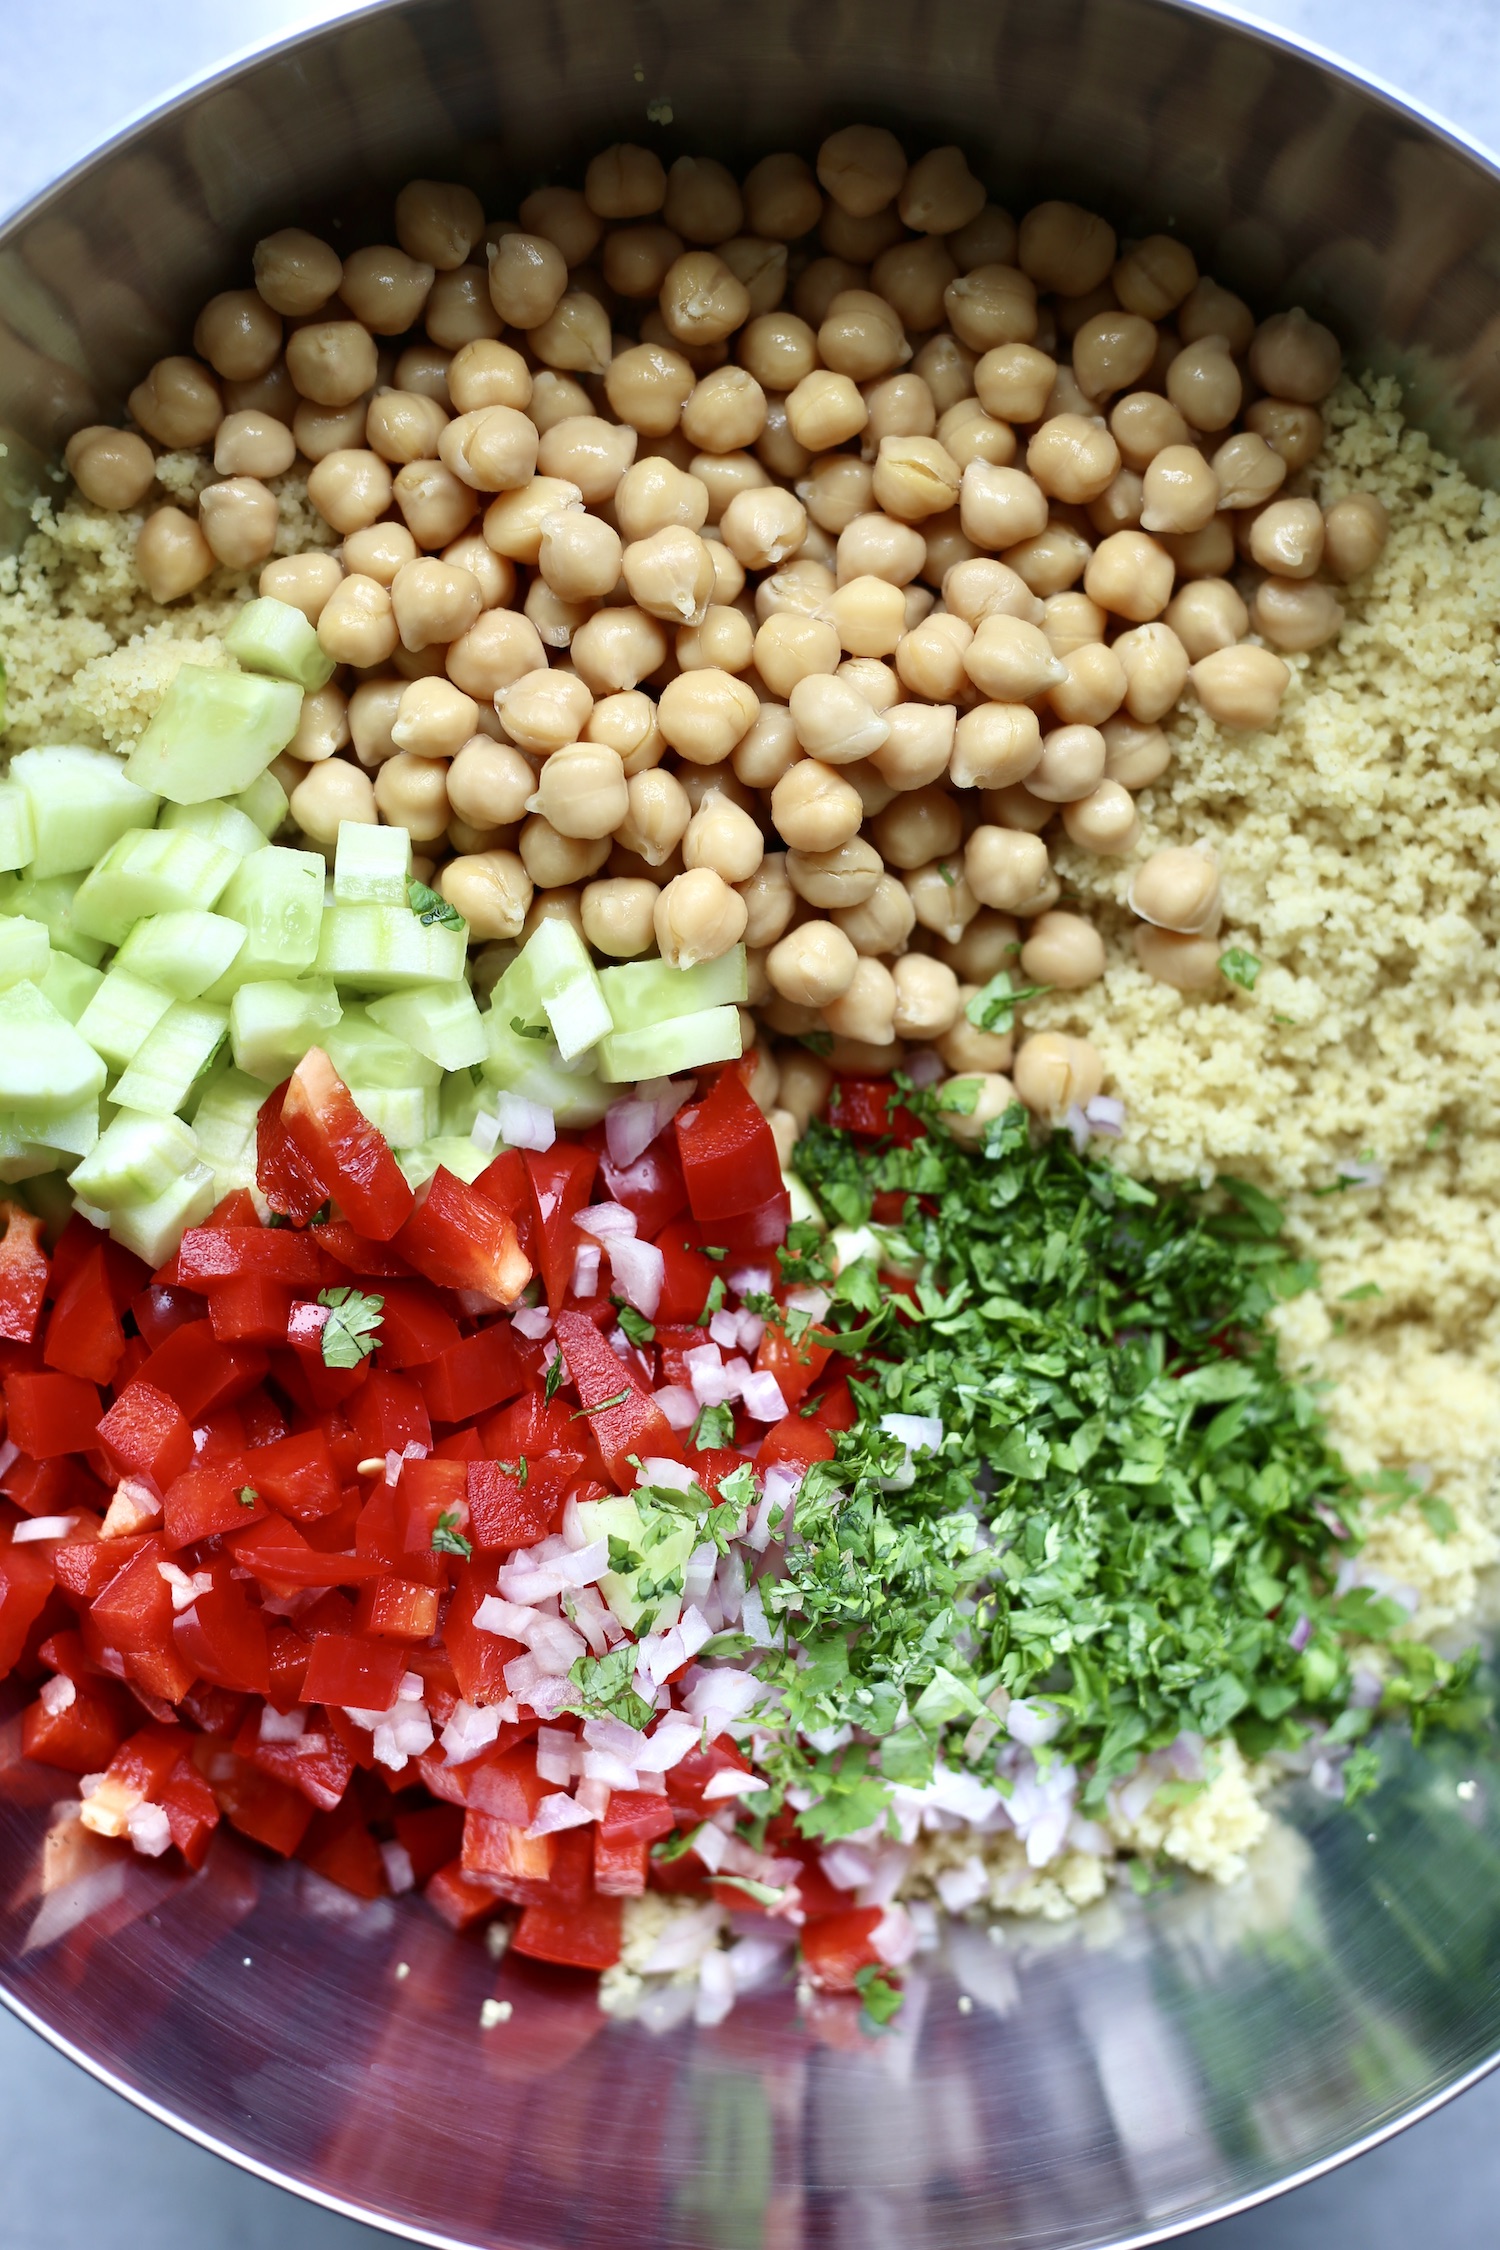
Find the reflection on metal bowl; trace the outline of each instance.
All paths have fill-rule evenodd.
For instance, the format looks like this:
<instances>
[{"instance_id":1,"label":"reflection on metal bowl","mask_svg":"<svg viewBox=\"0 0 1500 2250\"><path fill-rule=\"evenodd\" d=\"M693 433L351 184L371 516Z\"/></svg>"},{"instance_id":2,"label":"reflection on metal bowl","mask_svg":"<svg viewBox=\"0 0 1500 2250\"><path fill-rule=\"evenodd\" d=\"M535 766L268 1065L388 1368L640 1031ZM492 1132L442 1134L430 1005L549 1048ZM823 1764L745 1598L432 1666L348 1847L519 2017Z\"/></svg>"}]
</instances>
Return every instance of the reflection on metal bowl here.
<instances>
[{"instance_id":1,"label":"reflection on metal bowl","mask_svg":"<svg viewBox=\"0 0 1500 2250\"><path fill-rule=\"evenodd\" d=\"M1143 2240L1201 2222L1336 2160L1459 2088L1500 2049L1500 1764L1454 1736L1390 1751L1384 1786L1353 1812L1310 1793L1289 1803L1249 1876L1228 1891L1184 1882L1142 1898L1122 1889L1070 1924L1011 1924L1001 1943L962 1923L919 1965L897 2024L867 2038L844 2007L766 1987L711 2030L662 2009L623 2026L603 2018L591 1982L491 1956L409 1899L363 1903L222 1837L198 1879L90 1847L64 1870L40 1864L58 1779L18 1763L16 1724L0 1721L0 1994L41 2031L153 2113L291 2188L422 2239L476 2246L638 2245L1059 2250ZM1493 482L1500 422L1500 181L1477 154L1296 49L1164 0L777 0L608 7L595 0L405 0L278 48L181 100L81 168L6 229L0 260L0 417L11 509L72 428L108 414L269 224L345 221L412 172L473 179L492 209L615 136L734 156L799 143L859 116L891 123L914 141L959 141L1002 200L1061 191L1101 205L1127 234L1172 222L1220 277L1264 306L1297 300L1332 321L1360 359L1402 373L1412 413Z\"/></svg>"}]
</instances>

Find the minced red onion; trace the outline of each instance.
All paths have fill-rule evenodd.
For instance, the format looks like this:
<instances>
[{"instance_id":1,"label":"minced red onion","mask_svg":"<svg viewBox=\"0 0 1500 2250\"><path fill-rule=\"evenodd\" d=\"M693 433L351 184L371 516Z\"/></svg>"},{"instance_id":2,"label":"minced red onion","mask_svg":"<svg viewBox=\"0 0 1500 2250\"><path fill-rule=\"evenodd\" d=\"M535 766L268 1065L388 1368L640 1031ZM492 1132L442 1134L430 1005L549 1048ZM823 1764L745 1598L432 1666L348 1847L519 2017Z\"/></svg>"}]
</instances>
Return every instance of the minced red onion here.
<instances>
[{"instance_id":1,"label":"minced red onion","mask_svg":"<svg viewBox=\"0 0 1500 2250\"><path fill-rule=\"evenodd\" d=\"M733 1293L742 1298L751 1294L770 1294L773 1287L773 1276L770 1268L763 1266L750 1266L737 1269L728 1275L728 1286Z\"/></svg>"},{"instance_id":2,"label":"minced red onion","mask_svg":"<svg viewBox=\"0 0 1500 2250\"><path fill-rule=\"evenodd\" d=\"M74 1681L62 1673L45 1680L39 1692L39 1700L49 1716L57 1717L77 1700L77 1690Z\"/></svg>"},{"instance_id":3,"label":"minced red onion","mask_svg":"<svg viewBox=\"0 0 1500 2250\"><path fill-rule=\"evenodd\" d=\"M594 1814L572 1797L562 1791L542 1798L530 1827L525 1832L528 1837L537 1838L587 1824L595 1818Z\"/></svg>"},{"instance_id":4,"label":"minced red onion","mask_svg":"<svg viewBox=\"0 0 1500 2250\"><path fill-rule=\"evenodd\" d=\"M447 1763L453 1765L468 1762L496 1740L502 1723L499 1710L494 1706L475 1706L461 1700L455 1706L440 1739Z\"/></svg>"},{"instance_id":5,"label":"minced red onion","mask_svg":"<svg viewBox=\"0 0 1500 2250\"><path fill-rule=\"evenodd\" d=\"M470 1131L471 1142L484 1155L492 1155L501 1137L498 1117L482 1111L476 1115Z\"/></svg>"},{"instance_id":6,"label":"minced red onion","mask_svg":"<svg viewBox=\"0 0 1500 2250\"><path fill-rule=\"evenodd\" d=\"M12 1534L12 1544L17 1545L44 1540L63 1539L76 1527L80 1519L76 1513L28 1518L17 1524Z\"/></svg>"},{"instance_id":7,"label":"minced red onion","mask_svg":"<svg viewBox=\"0 0 1500 2250\"><path fill-rule=\"evenodd\" d=\"M593 1236L602 1244L621 1235L633 1237L638 1233L638 1223L635 1213L624 1206L611 1201L583 1208L573 1215L573 1223L583 1231Z\"/></svg>"},{"instance_id":8,"label":"minced red onion","mask_svg":"<svg viewBox=\"0 0 1500 2250\"><path fill-rule=\"evenodd\" d=\"M654 1730L633 1753L638 1774L663 1773L672 1769L700 1743L701 1724L673 1710L664 1715Z\"/></svg>"},{"instance_id":9,"label":"minced red onion","mask_svg":"<svg viewBox=\"0 0 1500 2250\"><path fill-rule=\"evenodd\" d=\"M739 1316L736 1311L722 1307L713 1313L708 1326L708 1333L710 1340L721 1347L733 1350L739 1346Z\"/></svg>"},{"instance_id":10,"label":"minced red onion","mask_svg":"<svg viewBox=\"0 0 1500 2250\"><path fill-rule=\"evenodd\" d=\"M691 1389L680 1385L666 1385L652 1393L653 1401L672 1429L683 1430L690 1428L697 1416L698 1403Z\"/></svg>"},{"instance_id":11,"label":"minced red onion","mask_svg":"<svg viewBox=\"0 0 1500 2250\"><path fill-rule=\"evenodd\" d=\"M686 1464L668 1457L648 1456L641 1461L636 1480L638 1485L658 1486L667 1489L686 1491L692 1490L697 1481L695 1474Z\"/></svg>"},{"instance_id":12,"label":"minced red onion","mask_svg":"<svg viewBox=\"0 0 1500 2250\"><path fill-rule=\"evenodd\" d=\"M620 1295L648 1320L653 1317L660 1302L665 1282L665 1255L656 1244L620 1234L607 1237L605 1245L609 1256L612 1276Z\"/></svg>"},{"instance_id":13,"label":"minced red onion","mask_svg":"<svg viewBox=\"0 0 1500 2250\"><path fill-rule=\"evenodd\" d=\"M544 1305L518 1307L512 1315L512 1324L519 1333L530 1340L541 1341L550 1333L552 1322L551 1311Z\"/></svg>"},{"instance_id":14,"label":"minced red onion","mask_svg":"<svg viewBox=\"0 0 1500 2250\"><path fill-rule=\"evenodd\" d=\"M379 1846L390 1890L395 1895L400 1895L415 1888L415 1875L409 1851L397 1841L389 1840Z\"/></svg>"},{"instance_id":15,"label":"minced red onion","mask_svg":"<svg viewBox=\"0 0 1500 2250\"><path fill-rule=\"evenodd\" d=\"M1063 1724L1063 1714L1057 1706L1042 1699L1027 1700L1017 1697L1011 1699L1006 1711L1005 1726L1011 1738L1030 1749L1052 1742Z\"/></svg>"},{"instance_id":16,"label":"minced red onion","mask_svg":"<svg viewBox=\"0 0 1500 2250\"><path fill-rule=\"evenodd\" d=\"M1299 1654L1305 1649L1312 1636L1313 1626L1311 1618L1304 1613L1299 1616L1288 1637L1289 1645L1292 1651Z\"/></svg>"},{"instance_id":17,"label":"minced red onion","mask_svg":"<svg viewBox=\"0 0 1500 2250\"><path fill-rule=\"evenodd\" d=\"M1117 1138L1123 1131L1126 1114L1125 1104L1120 1098L1100 1094L1092 1098L1084 1109L1085 1118L1096 1133Z\"/></svg>"},{"instance_id":18,"label":"minced red onion","mask_svg":"<svg viewBox=\"0 0 1500 2250\"><path fill-rule=\"evenodd\" d=\"M886 1966L899 1969L909 1961L916 1949L916 1934L905 1908L897 1904L886 1906L881 1919L869 1936L868 1944Z\"/></svg>"},{"instance_id":19,"label":"minced red onion","mask_svg":"<svg viewBox=\"0 0 1500 2250\"><path fill-rule=\"evenodd\" d=\"M782 1420L790 1411L775 1375L769 1371L751 1372L742 1382L740 1395L745 1411L753 1420L768 1424Z\"/></svg>"},{"instance_id":20,"label":"minced red onion","mask_svg":"<svg viewBox=\"0 0 1500 2250\"><path fill-rule=\"evenodd\" d=\"M914 1086L925 1089L938 1083L948 1074L947 1066L940 1055L932 1048L908 1050L903 1067Z\"/></svg>"},{"instance_id":21,"label":"minced red onion","mask_svg":"<svg viewBox=\"0 0 1500 2250\"><path fill-rule=\"evenodd\" d=\"M556 1137L556 1121L552 1111L519 1095L501 1092L497 1099L497 1120L500 1137L512 1148L543 1152L553 1147Z\"/></svg>"},{"instance_id":22,"label":"minced red onion","mask_svg":"<svg viewBox=\"0 0 1500 2250\"><path fill-rule=\"evenodd\" d=\"M1077 1103L1069 1105L1064 1114L1064 1123L1071 1136L1077 1153L1084 1154L1092 1134L1092 1128L1084 1110Z\"/></svg>"},{"instance_id":23,"label":"minced red onion","mask_svg":"<svg viewBox=\"0 0 1500 2250\"><path fill-rule=\"evenodd\" d=\"M597 1243L582 1243L576 1249L571 1280L571 1294L583 1299L592 1298L598 1291L602 1251Z\"/></svg>"},{"instance_id":24,"label":"minced red onion","mask_svg":"<svg viewBox=\"0 0 1500 2250\"><path fill-rule=\"evenodd\" d=\"M615 1102L605 1115L605 1136L610 1162L623 1170L637 1162L696 1090L696 1081L664 1078L642 1082L633 1095Z\"/></svg>"}]
</instances>

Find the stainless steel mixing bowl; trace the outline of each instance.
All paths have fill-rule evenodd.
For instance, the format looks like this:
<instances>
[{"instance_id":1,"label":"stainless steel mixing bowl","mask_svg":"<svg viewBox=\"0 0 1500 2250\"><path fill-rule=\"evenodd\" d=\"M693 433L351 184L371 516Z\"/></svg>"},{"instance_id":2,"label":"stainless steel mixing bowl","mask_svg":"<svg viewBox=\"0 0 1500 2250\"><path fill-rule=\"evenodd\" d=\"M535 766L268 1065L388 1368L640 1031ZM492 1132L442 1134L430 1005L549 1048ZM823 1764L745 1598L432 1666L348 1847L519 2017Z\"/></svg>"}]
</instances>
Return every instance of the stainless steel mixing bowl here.
<instances>
[{"instance_id":1,"label":"stainless steel mixing bowl","mask_svg":"<svg viewBox=\"0 0 1500 2250\"><path fill-rule=\"evenodd\" d=\"M38 1849L60 1778L15 1765L15 1725L0 1728L0 1995L105 2082L206 2145L306 2195L422 2240L467 2245L902 2250L1056 2250L1157 2239L1309 2176L1429 2108L1488 2068L1500 2043L1500 1760L1454 1739L1391 1755L1385 1786L1353 1813L1309 1794L1238 1888L1118 1892L1078 1923L1014 1929L1003 1944L960 1928L941 1962L922 1964L896 2029L867 2042L777 1991L748 2000L717 2030L669 2020L606 2027L589 1986L453 1939L416 1900L355 1903L224 1838L200 1879L105 1860L38 1910ZM383 193L411 172L472 178L493 210L615 136L734 156L802 143L856 117L888 121L916 145L957 139L1007 202L1058 190L1099 203L1129 232L1170 224L1257 303L1303 301L1334 319L1358 357L1401 368L1417 415L1483 468L1500 422L1500 179L1481 155L1337 69L1281 41L1160 0L404 0L268 51L189 93L100 153L14 220L0 241L0 392L5 500L17 522L64 435L117 406L147 361L180 344L203 297L241 275L258 232L297 219L385 229ZM481 2028L488 1998L511 2002L509 2019Z\"/></svg>"}]
</instances>

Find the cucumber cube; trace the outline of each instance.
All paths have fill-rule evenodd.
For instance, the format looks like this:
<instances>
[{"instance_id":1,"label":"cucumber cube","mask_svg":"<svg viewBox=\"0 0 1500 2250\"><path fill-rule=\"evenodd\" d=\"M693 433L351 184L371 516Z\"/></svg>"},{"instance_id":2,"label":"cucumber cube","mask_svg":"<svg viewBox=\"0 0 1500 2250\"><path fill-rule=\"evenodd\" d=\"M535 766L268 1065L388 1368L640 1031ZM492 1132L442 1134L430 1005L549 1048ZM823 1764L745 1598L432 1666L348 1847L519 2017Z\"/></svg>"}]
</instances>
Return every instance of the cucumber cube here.
<instances>
[{"instance_id":1,"label":"cucumber cube","mask_svg":"<svg viewBox=\"0 0 1500 2250\"><path fill-rule=\"evenodd\" d=\"M470 1071L445 1075L440 1091L440 1134L444 1137L466 1138L471 1132L476 1119L488 1098L493 1106L493 1098Z\"/></svg>"},{"instance_id":2,"label":"cucumber cube","mask_svg":"<svg viewBox=\"0 0 1500 2250\"><path fill-rule=\"evenodd\" d=\"M228 802L254 822L267 840L274 835L286 818L289 800L286 792L274 774L268 770L260 775L247 789Z\"/></svg>"},{"instance_id":3,"label":"cucumber cube","mask_svg":"<svg viewBox=\"0 0 1500 2250\"><path fill-rule=\"evenodd\" d=\"M299 608L269 597L259 597L247 602L223 639L226 649L246 671L288 681L309 693L325 685L335 669L334 661L325 654L313 626Z\"/></svg>"},{"instance_id":4,"label":"cucumber cube","mask_svg":"<svg viewBox=\"0 0 1500 2250\"><path fill-rule=\"evenodd\" d=\"M312 1046L323 1044L326 1032L339 1021L340 1003L331 982L299 984L279 981L256 981L241 986L230 1004L229 1025L234 1061L237 1070L273 1086L289 1075Z\"/></svg>"},{"instance_id":5,"label":"cucumber cube","mask_svg":"<svg viewBox=\"0 0 1500 2250\"><path fill-rule=\"evenodd\" d=\"M506 1016L493 1009L484 1020L490 1050L482 1071L485 1079L502 1091L514 1092L552 1111L561 1127L583 1129L601 1120L615 1094L591 1071L565 1067L552 1041L537 1041L514 1033Z\"/></svg>"},{"instance_id":6,"label":"cucumber cube","mask_svg":"<svg viewBox=\"0 0 1500 2250\"><path fill-rule=\"evenodd\" d=\"M103 981L102 973L65 953L52 952L44 978L38 981L45 997L75 1026Z\"/></svg>"},{"instance_id":7,"label":"cucumber cube","mask_svg":"<svg viewBox=\"0 0 1500 2250\"><path fill-rule=\"evenodd\" d=\"M683 1016L734 1004L745 1004L748 994L746 950L741 943L716 959L680 970L659 959L615 965L600 971L600 980L616 1032L633 1032Z\"/></svg>"},{"instance_id":8,"label":"cucumber cube","mask_svg":"<svg viewBox=\"0 0 1500 2250\"><path fill-rule=\"evenodd\" d=\"M615 1084L632 1083L739 1058L743 1047L738 1010L727 1004L638 1030L613 1033L599 1043L598 1062L601 1079Z\"/></svg>"},{"instance_id":9,"label":"cucumber cube","mask_svg":"<svg viewBox=\"0 0 1500 2250\"><path fill-rule=\"evenodd\" d=\"M386 1029L446 1071L463 1071L484 1061L489 1050L483 1022L469 986L462 984L423 987L372 1001L368 1010L372 1021Z\"/></svg>"},{"instance_id":10,"label":"cucumber cube","mask_svg":"<svg viewBox=\"0 0 1500 2250\"><path fill-rule=\"evenodd\" d=\"M343 1016L320 1042L344 1083L375 1089L439 1086L443 1073L438 1066L373 1019L364 1006L352 1001L345 1003Z\"/></svg>"},{"instance_id":11,"label":"cucumber cube","mask_svg":"<svg viewBox=\"0 0 1500 2250\"><path fill-rule=\"evenodd\" d=\"M294 736L300 715L302 690L290 682L186 664L177 672L160 706L126 763L127 779L179 805L239 794L250 786Z\"/></svg>"},{"instance_id":12,"label":"cucumber cube","mask_svg":"<svg viewBox=\"0 0 1500 2250\"><path fill-rule=\"evenodd\" d=\"M468 1135L456 1137L439 1135L398 1152L397 1161L410 1186L418 1190L442 1167L468 1184L472 1183L488 1165L492 1158L477 1148Z\"/></svg>"},{"instance_id":13,"label":"cucumber cube","mask_svg":"<svg viewBox=\"0 0 1500 2250\"><path fill-rule=\"evenodd\" d=\"M120 1108L167 1116L181 1109L194 1082L210 1063L229 1030L227 1010L200 1002L174 1002L146 1038L114 1088L111 1097Z\"/></svg>"},{"instance_id":14,"label":"cucumber cube","mask_svg":"<svg viewBox=\"0 0 1500 2250\"><path fill-rule=\"evenodd\" d=\"M111 968L124 969L180 999L197 998L230 967L246 940L243 924L219 914L186 910L152 916L136 923L117 953Z\"/></svg>"},{"instance_id":15,"label":"cucumber cube","mask_svg":"<svg viewBox=\"0 0 1500 2250\"><path fill-rule=\"evenodd\" d=\"M35 841L30 860L32 876L42 878L91 869L126 831L152 826L158 810L158 799L126 778L123 760L104 752L74 745L54 745L22 751L10 762L9 779L20 787L30 811Z\"/></svg>"},{"instance_id":16,"label":"cucumber cube","mask_svg":"<svg viewBox=\"0 0 1500 2250\"><path fill-rule=\"evenodd\" d=\"M43 923L24 917L0 917L0 987L27 980L42 985L52 958L48 931Z\"/></svg>"},{"instance_id":17,"label":"cucumber cube","mask_svg":"<svg viewBox=\"0 0 1500 2250\"><path fill-rule=\"evenodd\" d=\"M325 865L319 854L271 845L242 861L230 880L218 905L221 914L244 925L246 942L229 967L206 990L211 1000L227 1001L243 982L294 977L314 966L324 911Z\"/></svg>"},{"instance_id":18,"label":"cucumber cube","mask_svg":"<svg viewBox=\"0 0 1500 2250\"><path fill-rule=\"evenodd\" d=\"M97 1098L105 1087L105 1066L93 1049L33 983L19 983L0 993L0 1106L16 1109L28 1118L41 1111L66 1112Z\"/></svg>"},{"instance_id":19,"label":"cucumber cube","mask_svg":"<svg viewBox=\"0 0 1500 2250\"><path fill-rule=\"evenodd\" d=\"M168 805L157 824L163 830L187 830L215 842L241 859L266 848L267 839L253 818L226 801L183 806Z\"/></svg>"},{"instance_id":20,"label":"cucumber cube","mask_svg":"<svg viewBox=\"0 0 1500 2250\"><path fill-rule=\"evenodd\" d=\"M85 1156L97 1143L100 1136L99 1105L98 1100L90 1099L71 1108L43 1111L25 1115L17 1121L33 1141L53 1152L72 1157Z\"/></svg>"},{"instance_id":21,"label":"cucumber cube","mask_svg":"<svg viewBox=\"0 0 1500 2250\"><path fill-rule=\"evenodd\" d=\"M172 995L117 964L106 973L78 1020L78 1032L113 1069L125 1069L172 1004Z\"/></svg>"},{"instance_id":22,"label":"cucumber cube","mask_svg":"<svg viewBox=\"0 0 1500 2250\"><path fill-rule=\"evenodd\" d=\"M339 825L334 868L334 898L341 903L371 902L406 908L412 856L410 836L404 828L377 826L346 820Z\"/></svg>"},{"instance_id":23,"label":"cucumber cube","mask_svg":"<svg viewBox=\"0 0 1500 2250\"><path fill-rule=\"evenodd\" d=\"M177 1117L149 1116L121 1110L71 1175L74 1193L93 1206L108 1210L152 1202L199 1163L199 1146L194 1132Z\"/></svg>"},{"instance_id":24,"label":"cucumber cube","mask_svg":"<svg viewBox=\"0 0 1500 2250\"><path fill-rule=\"evenodd\" d=\"M615 1027L603 989L584 940L568 921L559 919L542 921L495 986L491 1007L531 1026L545 1018L564 1062L583 1053Z\"/></svg>"},{"instance_id":25,"label":"cucumber cube","mask_svg":"<svg viewBox=\"0 0 1500 2250\"><path fill-rule=\"evenodd\" d=\"M112 1237L155 1269L176 1252L185 1230L206 1220L217 1199L215 1175L207 1165L198 1162L180 1179L172 1183L154 1200L140 1205L120 1208L108 1215L108 1231ZM95 1223L101 1223L106 1215L101 1211Z\"/></svg>"},{"instance_id":26,"label":"cucumber cube","mask_svg":"<svg viewBox=\"0 0 1500 2250\"><path fill-rule=\"evenodd\" d=\"M52 947L94 967L102 959L104 944L82 930L76 919L76 905L82 879L75 874L41 879L0 877L0 913L32 918L46 924Z\"/></svg>"},{"instance_id":27,"label":"cucumber cube","mask_svg":"<svg viewBox=\"0 0 1500 2250\"><path fill-rule=\"evenodd\" d=\"M439 921L424 924L410 908L361 902L332 905L324 915L316 962L317 972L353 989L379 995L436 983L451 984L462 980L466 957L467 927L452 928Z\"/></svg>"},{"instance_id":28,"label":"cucumber cube","mask_svg":"<svg viewBox=\"0 0 1500 2250\"><path fill-rule=\"evenodd\" d=\"M214 1170L217 1195L222 1196L236 1187L251 1186L255 1181L258 1113L266 1098L266 1088L232 1067L210 1081L196 1101L191 1122L201 1156Z\"/></svg>"},{"instance_id":29,"label":"cucumber cube","mask_svg":"<svg viewBox=\"0 0 1500 2250\"><path fill-rule=\"evenodd\" d=\"M350 1091L357 1106L369 1121L395 1149L416 1146L436 1132L439 1120L437 1092L432 1088L363 1088L351 1086Z\"/></svg>"},{"instance_id":30,"label":"cucumber cube","mask_svg":"<svg viewBox=\"0 0 1500 2250\"><path fill-rule=\"evenodd\" d=\"M209 909L215 904L239 865L236 855L207 838L183 831L136 829L119 839L78 888L73 919L85 935L118 946L138 919L164 911Z\"/></svg>"},{"instance_id":31,"label":"cucumber cube","mask_svg":"<svg viewBox=\"0 0 1500 2250\"><path fill-rule=\"evenodd\" d=\"M9 1185L55 1172L61 1160L59 1152L31 1138L30 1127L0 1112L0 1181Z\"/></svg>"},{"instance_id":32,"label":"cucumber cube","mask_svg":"<svg viewBox=\"0 0 1500 2250\"><path fill-rule=\"evenodd\" d=\"M13 870L26 866L32 859L35 849L35 837L29 801L17 783L7 780L0 783L0 870Z\"/></svg>"}]
</instances>

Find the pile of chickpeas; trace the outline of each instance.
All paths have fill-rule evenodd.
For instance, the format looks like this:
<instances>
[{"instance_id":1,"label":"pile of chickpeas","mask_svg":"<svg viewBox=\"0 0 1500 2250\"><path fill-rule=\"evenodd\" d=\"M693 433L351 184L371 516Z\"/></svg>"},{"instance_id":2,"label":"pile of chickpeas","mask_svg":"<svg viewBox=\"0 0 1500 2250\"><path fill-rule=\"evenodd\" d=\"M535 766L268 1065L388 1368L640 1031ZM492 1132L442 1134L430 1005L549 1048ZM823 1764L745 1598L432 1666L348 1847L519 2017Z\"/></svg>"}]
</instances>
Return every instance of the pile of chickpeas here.
<instances>
[{"instance_id":1,"label":"pile of chickpeas","mask_svg":"<svg viewBox=\"0 0 1500 2250\"><path fill-rule=\"evenodd\" d=\"M1103 975L1105 946L1088 919L1060 908L1048 829L1090 854L1129 855L1140 833L1134 797L1170 765L1162 722L1188 686L1221 726L1271 726L1290 675L1282 655L1328 641L1344 615L1335 589L1377 560L1388 526L1373 495L1323 508L1295 491L1324 437L1319 407L1341 372L1337 339L1299 309L1257 322L1168 235L1121 244L1103 218L1056 200L1015 219L993 204L956 146L909 159L889 131L852 125L803 158L773 153L739 181L718 161L615 145L589 163L582 187L542 187L497 222L466 186L414 180L396 198L393 243L340 251L296 228L256 244L253 285L216 295L198 316L191 355L160 360L129 398L133 428L80 430L66 456L82 494L103 508L149 507L157 449L211 451L214 475L190 506L150 507L135 552L149 594L171 603L224 565L307 614L336 667L278 765L298 831L328 854L343 820L400 824L481 948L517 943L545 916L567 916L602 958L704 962L743 940L750 952L756 1094L790 1140L826 1094L830 1069L887 1069L914 1042L982 1085L954 1129L972 1136L1013 1097L1052 1115L1099 1093L1101 1060L1086 1040L980 1032L964 1008L995 973L1071 990ZM1211 852L1158 851L1134 875L1135 945L1148 974L1189 991L1217 981L1220 882ZM276 558L277 480L302 461L310 503L342 544Z\"/></svg>"}]
</instances>

